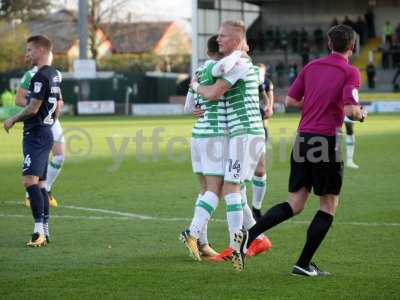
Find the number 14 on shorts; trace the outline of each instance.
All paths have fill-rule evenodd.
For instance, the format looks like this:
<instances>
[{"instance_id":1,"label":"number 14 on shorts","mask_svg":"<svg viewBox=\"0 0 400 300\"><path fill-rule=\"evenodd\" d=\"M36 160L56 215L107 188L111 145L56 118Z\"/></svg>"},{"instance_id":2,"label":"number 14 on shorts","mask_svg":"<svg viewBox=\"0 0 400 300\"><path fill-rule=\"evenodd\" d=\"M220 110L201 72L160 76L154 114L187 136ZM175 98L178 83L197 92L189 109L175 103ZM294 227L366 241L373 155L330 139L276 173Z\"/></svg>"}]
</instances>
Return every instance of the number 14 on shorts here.
<instances>
[{"instance_id":1,"label":"number 14 on shorts","mask_svg":"<svg viewBox=\"0 0 400 300\"><path fill-rule=\"evenodd\" d=\"M241 168L239 160L235 160L234 163L232 159L228 159L228 168L229 172L232 172L236 174L233 174L234 178L239 178L240 170Z\"/></svg>"}]
</instances>

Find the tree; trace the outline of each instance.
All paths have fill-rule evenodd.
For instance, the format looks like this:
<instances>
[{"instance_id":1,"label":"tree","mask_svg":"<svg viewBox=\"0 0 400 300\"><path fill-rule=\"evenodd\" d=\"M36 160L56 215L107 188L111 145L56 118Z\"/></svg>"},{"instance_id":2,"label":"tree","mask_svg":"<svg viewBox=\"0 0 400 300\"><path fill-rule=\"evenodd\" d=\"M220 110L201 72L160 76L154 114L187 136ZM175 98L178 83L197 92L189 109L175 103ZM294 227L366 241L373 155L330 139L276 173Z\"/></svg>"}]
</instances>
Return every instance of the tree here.
<instances>
[{"instance_id":1,"label":"tree","mask_svg":"<svg viewBox=\"0 0 400 300\"><path fill-rule=\"evenodd\" d=\"M51 0L0 0L0 19L7 20L7 21L12 20L18 19L22 21L27 21L39 18L44 16L48 13L51 6Z\"/></svg>"},{"instance_id":2,"label":"tree","mask_svg":"<svg viewBox=\"0 0 400 300\"><path fill-rule=\"evenodd\" d=\"M17 25L13 24L6 23L5 21L0 21L0 38L1 42L0 53L0 72L5 72L9 71L22 69L25 67L25 63L24 56L26 44L26 39L28 35L28 31L26 27L22 24Z\"/></svg>"},{"instance_id":3,"label":"tree","mask_svg":"<svg viewBox=\"0 0 400 300\"><path fill-rule=\"evenodd\" d=\"M93 59L97 59L98 53L98 48L102 42L102 38L103 37L99 36L100 26L102 24L110 23L122 17L117 15L117 12L122 12L126 6L129 0L115 0L107 1L107 3L103 3L106 1L98 0L88 0L88 29L89 47L91 55Z\"/></svg>"}]
</instances>

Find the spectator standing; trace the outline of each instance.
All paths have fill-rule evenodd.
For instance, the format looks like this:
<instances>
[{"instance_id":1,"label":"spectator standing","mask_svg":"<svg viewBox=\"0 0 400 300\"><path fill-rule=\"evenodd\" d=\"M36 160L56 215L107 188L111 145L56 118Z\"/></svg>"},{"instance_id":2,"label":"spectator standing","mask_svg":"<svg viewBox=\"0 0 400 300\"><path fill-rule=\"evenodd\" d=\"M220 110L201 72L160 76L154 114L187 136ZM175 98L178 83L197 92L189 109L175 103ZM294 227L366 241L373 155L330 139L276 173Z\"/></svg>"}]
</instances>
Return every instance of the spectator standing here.
<instances>
[{"instance_id":1,"label":"spectator standing","mask_svg":"<svg viewBox=\"0 0 400 300\"><path fill-rule=\"evenodd\" d=\"M374 38L376 35L375 31L374 14L372 8L368 8L364 16L366 22L368 35L368 38Z\"/></svg>"},{"instance_id":2,"label":"spectator standing","mask_svg":"<svg viewBox=\"0 0 400 300\"><path fill-rule=\"evenodd\" d=\"M391 47L393 43L393 39L392 41L393 35L393 29L391 24L390 21L386 21L383 27L383 39L384 43L389 43L390 48Z\"/></svg>"},{"instance_id":3,"label":"spectator standing","mask_svg":"<svg viewBox=\"0 0 400 300\"><path fill-rule=\"evenodd\" d=\"M282 37L281 32L278 26L275 31L275 35L274 48L276 49L280 49L281 47L281 41Z\"/></svg>"},{"instance_id":4,"label":"spectator standing","mask_svg":"<svg viewBox=\"0 0 400 300\"><path fill-rule=\"evenodd\" d=\"M389 50L390 52L390 47L389 43L384 43L380 48L380 49L382 53L382 68L385 70L389 68L390 59Z\"/></svg>"},{"instance_id":5,"label":"spectator standing","mask_svg":"<svg viewBox=\"0 0 400 300\"><path fill-rule=\"evenodd\" d=\"M354 22L347 16L345 16L345 18L342 24L346 25L352 28L353 30L355 26L354 27Z\"/></svg>"},{"instance_id":6,"label":"spectator standing","mask_svg":"<svg viewBox=\"0 0 400 300\"><path fill-rule=\"evenodd\" d=\"M299 51L299 31L297 29L293 29L290 33L290 39L292 50L295 54L296 53Z\"/></svg>"},{"instance_id":7,"label":"spectator standing","mask_svg":"<svg viewBox=\"0 0 400 300\"><path fill-rule=\"evenodd\" d=\"M366 67L366 71L368 82L368 87L371 89L375 89L375 85L376 69L373 63L374 62L369 62Z\"/></svg>"},{"instance_id":8,"label":"spectator standing","mask_svg":"<svg viewBox=\"0 0 400 300\"><path fill-rule=\"evenodd\" d=\"M338 19L336 17L332 20L331 25L331 27L339 25Z\"/></svg>"},{"instance_id":9,"label":"spectator standing","mask_svg":"<svg viewBox=\"0 0 400 300\"><path fill-rule=\"evenodd\" d=\"M284 78L285 66L283 62L281 60L276 66L275 68L277 76L277 84L279 88L282 88L284 85Z\"/></svg>"},{"instance_id":10,"label":"spectator standing","mask_svg":"<svg viewBox=\"0 0 400 300\"><path fill-rule=\"evenodd\" d=\"M395 31L395 42L396 44L400 44L400 23L399 23L396 28Z\"/></svg>"},{"instance_id":11,"label":"spectator standing","mask_svg":"<svg viewBox=\"0 0 400 300\"><path fill-rule=\"evenodd\" d=\"M289 73L289 86L291 86L297 77L298 74L297 65L298 64L294 63L290 66Z\"/></svg>"},{"instance_id":12,"label":"spectator standing","mask_svg":"<svg viewBox=\"0 0 400 300\"><path fill-rule=\"evenodd\" d=\"M359 16L356 23L355 24L355 30L359 36L360 40L360 45L364 45L365 44L366 36L366 24L361 16Z\"/></svg>"},{"instance_id":13,"label":"spectator standing","mask_svg":"<svg viewBox=\"0 0 400 300\"><path fill-rule=\"evenodd\" d=\"M303 67L309 62L310 56L310 48L308 44L308 42L303 42L301 52L302 61L302 65Z\"/></svg>"},{"instance_id":14,"label":"spectator standing","mask_svg":"<svg viewBox=\"0 0 400 300\"><path fill-rule=\"evenodd\" d=\"M304 27L303 27L300 33L300 42L302 46L306 41L308 44L309 39L308 41L308 33L305 29Z\"/></svg>"},{"instance_id":15,"label":"spectator standing","mask_svg":"<svg viewBox=\"0 0 400 300\"><path fill-rule=\"evenodd\" d=\"M318 52L322 52L323 50L323 46L324 38L322 29L319 26L314 32L314 40L316 47L316 48Z\"/></svg>"},{"instance_id":16,"label":"spectator standing","mask_svg":"<svg viewBox=\"0 0 400 300\"><path fill-rule=\"evenodd\" d=\"M393 91L396 92L400 92L400 88L398 83L397 82L398 77L400 77L400 64L397 65L397 70L394 76L392 81L393 87Z\"/></svg>"},{"instance_id":17,"label":"spectator standing","mask_svg":"<svg viewBox=\"0 0 400 300\"><path fill-rule=\"evenodd\" d=\"M392 58L392 65L394 69L400 64L400 44L392 44L391 49L390 47L390 51Z\"/></svg>"},{"instance_id":18,"label":"spectator standing","mask_svg":"<svg viewBox=\"0 0 400 300\"><path fill-rule=\"evenodd\" d=\"M273 49L274 43L274 32L271 28L267 28L269 29L267 30L265 36L266 34L266 45L269 50Z\"/></svg>"}]
</instances>

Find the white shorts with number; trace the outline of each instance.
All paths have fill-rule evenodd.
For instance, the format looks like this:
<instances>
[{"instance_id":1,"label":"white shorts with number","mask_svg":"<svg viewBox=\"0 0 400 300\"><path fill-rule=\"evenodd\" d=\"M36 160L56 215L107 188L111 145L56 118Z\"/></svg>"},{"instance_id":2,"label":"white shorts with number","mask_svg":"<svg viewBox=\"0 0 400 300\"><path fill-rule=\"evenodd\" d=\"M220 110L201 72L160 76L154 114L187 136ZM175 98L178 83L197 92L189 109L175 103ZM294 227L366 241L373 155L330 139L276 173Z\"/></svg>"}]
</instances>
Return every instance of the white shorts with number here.
<instances>
[{"instance_id":1,"label":"white shorts with number","mask_svg":"<svg viewBox=\"0 0 400 300\"><path fill-rule=\"evenodd\" d=\"M223 137L201 138L191 138L191 152L192 164L193 172L199 174L206 176L224 176L225 170L225 164L227 152L228 141L227 137Z\"/></svg>"},{"instance_id":2,"label":"white shorts with number","mask_svg":"<svg viewBox=\"0 0 400 300\"><path fill-rule=\"evenodd\" d=\"M63 130L60 123L58 119L57 118L51 128L51 130L53 135L54 143L65 143L64 135L63 134Z\"/></svg>"},{"instance_id":3,"label":"white shorts with number","mask_svg":"<svg viewBox=\"0 0 400 300\"><path fill-rule=\"evenodd\" d=\"M256 167L262 155L265 151L265 137L260 135L253 135L248 134L244 135L236 136L229 139L229 145L228 158L226 163L224 181L226 182L239 184L245 180L249 180L253 177Z\"/></svg>"}]
</instances>

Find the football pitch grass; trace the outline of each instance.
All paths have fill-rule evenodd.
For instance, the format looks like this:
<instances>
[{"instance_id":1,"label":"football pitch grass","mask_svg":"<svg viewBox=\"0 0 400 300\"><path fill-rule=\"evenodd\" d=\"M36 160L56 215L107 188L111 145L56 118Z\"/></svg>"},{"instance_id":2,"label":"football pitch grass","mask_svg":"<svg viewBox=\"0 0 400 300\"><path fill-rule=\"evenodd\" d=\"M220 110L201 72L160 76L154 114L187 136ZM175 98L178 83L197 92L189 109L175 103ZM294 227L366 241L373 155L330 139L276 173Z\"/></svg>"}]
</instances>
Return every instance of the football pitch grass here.
<instances>
[{"instance_id":1,"label":"football pitch grass","mask_svg":"<svg viewBox=\"0 0 400 300\"><path fill-rule=\"evenodd\" d=\"M34 228L30 210L23 205L24 193L20 180L21 164L21 126L12 129L10 135L0 130L0 299L9 299L212 299L398 299L400 291L400 208L399 204L400 186L400 115L371 115L365 124L355 124L356 144L355 162L361 166L359 170L345 170L341 200L333 226L314 259L321 268L334 274L326 278L300 278L291 276L290 272L303 246L308 225L318 206L318 201L313 195L302 214L268 232L273 247L268 253L249 259L243 272L236 272L230 263L214 264L206 261L198 262L191 259L177 236L189 224L198 190L197 180L191 171L189 149L191 118L120 118L112 117L64 118L62 122L67 138L67 159L53 192L61 207L52 210L51 233L52 242L45 248L29 249L24 246ZM268 148L268 192L263 204L263 210L286 199L290 146L298 121L298 115L273 117L270 124L272 143ZM213 220L209 225L209 240L218 251L223 249L228 245L227 225L225 221L224 203L220 202ZM247 194L251 200L251 186Z\"/></svg>"}]
</instances>

